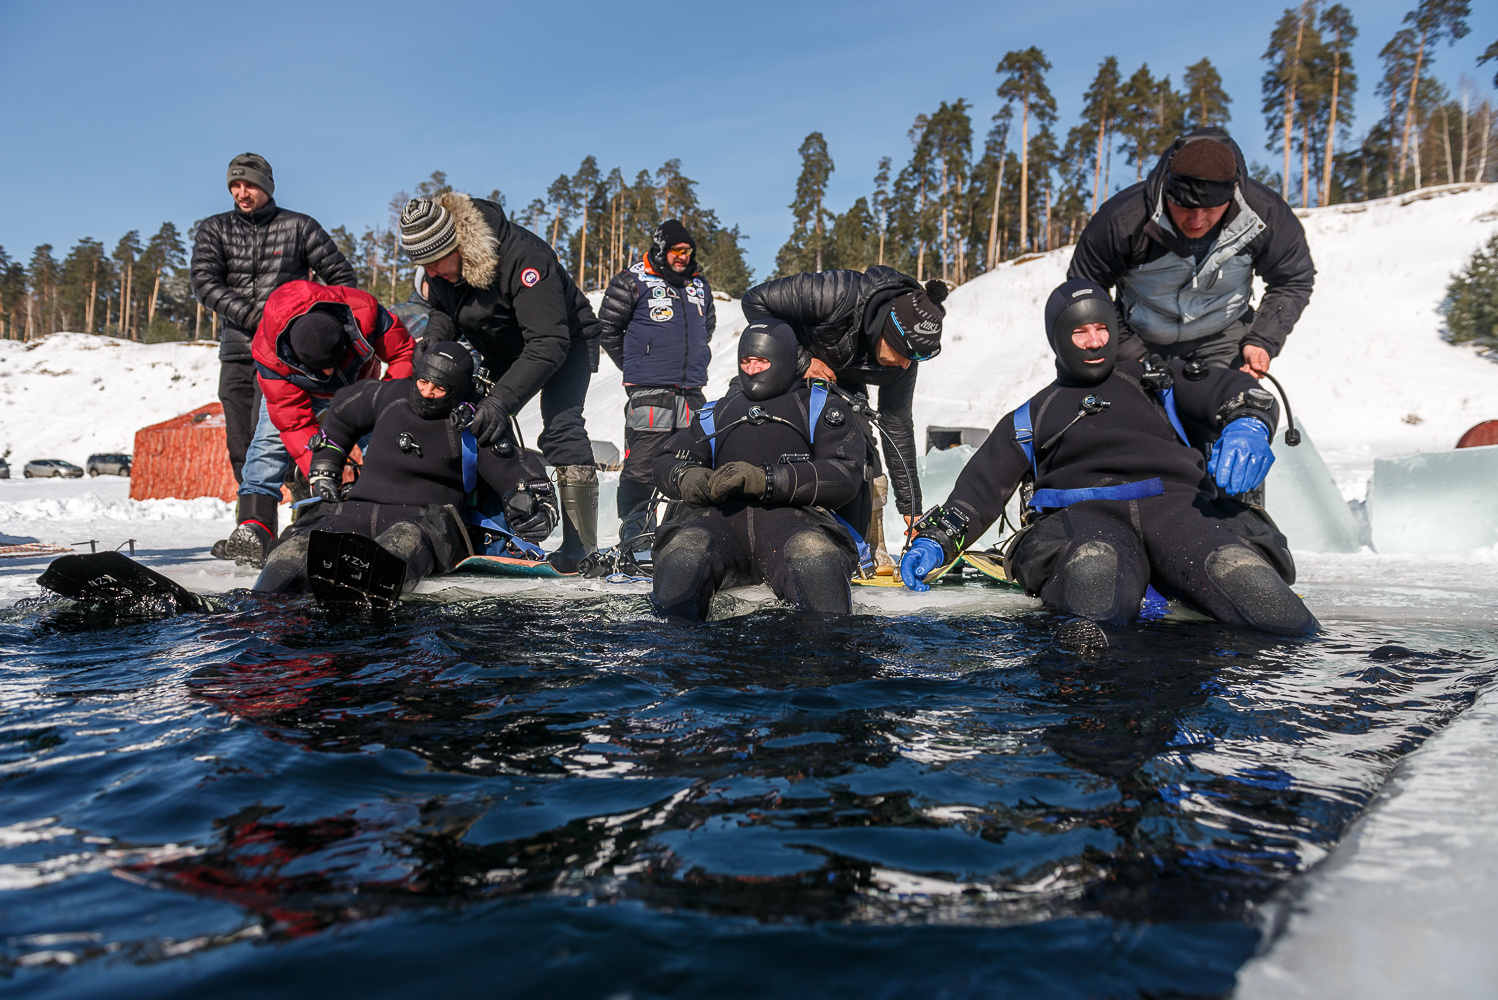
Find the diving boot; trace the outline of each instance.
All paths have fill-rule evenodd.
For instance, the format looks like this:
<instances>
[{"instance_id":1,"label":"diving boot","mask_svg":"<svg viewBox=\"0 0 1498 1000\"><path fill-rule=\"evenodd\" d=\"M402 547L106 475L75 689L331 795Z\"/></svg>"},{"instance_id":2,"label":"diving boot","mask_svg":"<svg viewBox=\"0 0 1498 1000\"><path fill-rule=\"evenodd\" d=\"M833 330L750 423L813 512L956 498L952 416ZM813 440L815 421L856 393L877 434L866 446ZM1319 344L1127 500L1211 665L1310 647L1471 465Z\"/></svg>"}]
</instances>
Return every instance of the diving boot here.
<instances>
[{"instance_id":1,"label":"diving boot","mask_svg":"<svg viewBox=\"0 0 1498 1000\"><path fill-rule=\"evenodd\" d=\"M231 559L238 565L249 565L258 569L263 567L268 549L276 535L279 498L261 494L246 494L239 495L238 512L239 524L223 543L223 556L219 555L217 542L211 551L216 557Z\"/></svg>"},{"instance_id":2,"label":"diving boot","mask_svg":"<svg viewBox=\"0 0 1498 1000\"><path fill-rule=\"evenodd\" d=\"M563 541L560 548L548 556L548 560L559 573L575 574L582 559L598 550L597 540L598 486L596 468L590 465L557 466L558 492L562 510Z\"/></svg>"}]
</instances>

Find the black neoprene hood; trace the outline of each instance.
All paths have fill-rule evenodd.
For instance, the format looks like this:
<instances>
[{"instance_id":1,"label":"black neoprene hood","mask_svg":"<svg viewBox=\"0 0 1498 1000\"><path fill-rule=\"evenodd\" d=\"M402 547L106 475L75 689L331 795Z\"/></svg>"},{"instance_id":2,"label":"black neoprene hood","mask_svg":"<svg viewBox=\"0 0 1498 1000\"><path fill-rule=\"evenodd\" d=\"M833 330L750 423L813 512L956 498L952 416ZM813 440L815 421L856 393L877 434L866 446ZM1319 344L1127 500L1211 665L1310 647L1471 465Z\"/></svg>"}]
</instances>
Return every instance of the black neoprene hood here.
<instances>
[{"instance_id":1,"label":"black neoprene hood","mask_svg":"<svg viewBox=\"0 0 1498 1000\"><path fill-rule=\"evenodd\" d=\"M771 363L768 368L752 376L744 373L741 366L738 377L745 396L751 400L762 401L779 396L790 390L797 380L799 355L796 337L791 328L783 322L772 320L753 323L746 327L740 338L738 356L740 362L747 357L763 358Z\"/></svg>"},{"instance_id":2,"label":"black neoprene hood","mask_svg":"<svg viewBox=\"0 0 1498 1000\"><path fill-rule=\"evenodd\" d=\"M1116 307L1101 286L1084 279L1073 279L1062 284L1050 296L1045 311L1047 336L1056 355L1059 373L1072 380L1085 384L1098 384L1111 374L1117 356L1118 320ZM1107 344L1095 350L1085 350L1076 346L1072 339L1072 332L1079 327L1091 323L1105 324L1109 334Z\"/></svg>"}]
</instances>

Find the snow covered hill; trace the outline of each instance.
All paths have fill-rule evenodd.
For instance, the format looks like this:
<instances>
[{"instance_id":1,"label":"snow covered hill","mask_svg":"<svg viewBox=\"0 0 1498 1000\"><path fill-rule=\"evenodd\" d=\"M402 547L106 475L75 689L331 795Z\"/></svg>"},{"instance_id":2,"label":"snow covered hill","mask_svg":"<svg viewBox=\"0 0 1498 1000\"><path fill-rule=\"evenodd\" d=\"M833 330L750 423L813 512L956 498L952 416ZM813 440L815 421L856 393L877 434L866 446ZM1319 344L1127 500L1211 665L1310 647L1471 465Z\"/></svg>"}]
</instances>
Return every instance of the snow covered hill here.
<instances>
[{"instance_id":1,"label":"snow covered hill","mask_svg":"<svg viewBox=\"0 0 1498 1000\"><path fill-rule=\"evenodd\" d=\"M1498 367L1469 348L1444 344L1438 307L1451 276L1498 227L1498 184L1429 189L1417 195L1302 212L1318 271L1314 297L1273 370L1287 386L1295 414L1307 424L1346 496L1361 498L1375 457L1451 448L1462 432L1480 420L1498 418ZM211 344L144 345L76 334L60 334L32 344L0 341L0 451L15 461L56 456L80 463L92 452L130 450L135 430L216 399L217 359ZM986 427L1054 377L1041 325L1043 303L1050 290L1064 278L1070 247L1009 263L955 290L949 301L944 354L923 368L916 408L918 437L932 424ZM624 393L617 370L605 357L590 389L587 410L590 436L621 446ZM736 340L745 323L738 301L719 299L709 398L722 392L733 372ZM522 415L522 431L532 444L541 428L535 404Z\"/></svg>"}]
</instances>

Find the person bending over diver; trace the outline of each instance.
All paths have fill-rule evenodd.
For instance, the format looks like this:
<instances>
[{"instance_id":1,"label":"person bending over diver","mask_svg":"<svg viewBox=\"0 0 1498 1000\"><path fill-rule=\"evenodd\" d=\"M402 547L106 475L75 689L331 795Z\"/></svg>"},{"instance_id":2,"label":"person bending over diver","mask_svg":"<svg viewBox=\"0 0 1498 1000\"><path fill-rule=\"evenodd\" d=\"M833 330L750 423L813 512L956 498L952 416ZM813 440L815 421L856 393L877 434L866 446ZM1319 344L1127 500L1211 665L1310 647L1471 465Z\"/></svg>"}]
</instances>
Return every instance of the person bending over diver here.
<instances>
[{"instance_id":1,"label":"person bending over diver","mask_svg":"<svg viewBox=\"0 0 1498 1000\"><path fill-rule=\"evenodd\" d=\"M658 531L654 551L653 604L667 617L705 621L713 597L720 588L764 582L798 610L843 614L851 610L850 581L862 541L830 511L851 501L862 487L866 441L859 421L821 384L806 385L798 377L796 334L784 322L752 322L741 335L738 354L740 375L725 397L705 407L671 439L654 465L655 486L670 500L679 500Z\"/></svg>"},{"instance_id":2,"label":"person bending over diver","mask_svg":"<svg viewBox=\"0 0 1498 1000\"><path fill-rule=\"evenodd\" d=\"M302 515L270 554L254 589L283 594L308 590L308 550L312 531L355 533L372 539L407 565L399 590L410 591L424 576L447 572L475 552L469 529L461 512L465 496L484 483L503 499L505 529L528 541L540 541L550 533L558 520L554 494L537 456L510 447L503 456L496 448L478 448L466 426L474 410L467 400L472 390L474 365L470 351L454 341L432 344L418 359L413 379L359 382L338 391L323 418L321 430L311 443L310 485L318 503ZM368 433L362 474L350 487L339 487L349 447Z\"/></svg>"},{"instance_id":3,"label":"person bending over diver","mask_svg":"<svg viewBox=\"0 0 1498 1000\"><path fill-rule=\"evenodd\" d=\"M1235 369L1189 367L1180 359L1153 366L1117 358L1118 312L1100 284L1077 278L1054 290L1046 306L1046 333L1057 356L1058 378L1019 409L1005 416L962 472L946 502L923 517L901 565L902 580L913 590L928 590L924 579L931 570L950 561L992 524L1017 486L1033 476L1023 529L1007 551L1005 573L1029 593L1071 615L1105 624L1123 625L1136 617L1148 585L1189 602L1220 621L1287 635L1304 635L1320 626L1289 586L1295 571L1283 538L1265 517L1225 496L1260 486L1274 458L1269 444L1278 417L1277 403L1249 375ZM1184 423L1222 431L1208 461L1187 443Z\"/></svg>"}]
</instances>

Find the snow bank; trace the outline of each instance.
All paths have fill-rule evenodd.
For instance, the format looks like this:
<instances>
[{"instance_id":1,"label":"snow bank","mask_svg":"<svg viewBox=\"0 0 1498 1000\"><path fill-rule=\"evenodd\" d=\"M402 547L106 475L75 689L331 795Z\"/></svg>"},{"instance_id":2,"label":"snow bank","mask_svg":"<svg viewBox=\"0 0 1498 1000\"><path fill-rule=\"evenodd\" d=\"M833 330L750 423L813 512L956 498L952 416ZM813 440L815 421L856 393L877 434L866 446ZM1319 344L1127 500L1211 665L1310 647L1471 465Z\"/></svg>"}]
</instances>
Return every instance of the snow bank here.
<instances>
[{"instance_id":1,"label":"snow bank","mask_svg":"<svg viewBox=\"0 0 1498 1000\"><path fill-rule=\"evenodd\" d=\"M61 458L82 466L91 453L131 452L136 430L211 402L217 399L218 369L216 343L143 344L87 334L59 333L34 342L0 341L0 453L10 461L13 476L20 476L23 463L38 458Z\"/></svg>"},{"instance_id":2,"label":"snow bank","mask_svg":"<svg viewBox=\"0 0 1498 1000\"><path fill-rule=\"evenodd\" d=\"M0 523L45 520L93 521L98 520L123 521L144 521L221 520L232 516L233 505L216 498L137 500L104 499L94 494L75 497L42 498L0 503Z\"/></svg>"}]
</instances>

